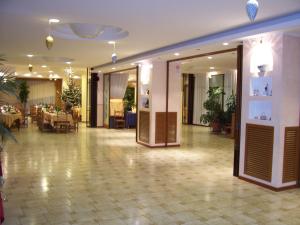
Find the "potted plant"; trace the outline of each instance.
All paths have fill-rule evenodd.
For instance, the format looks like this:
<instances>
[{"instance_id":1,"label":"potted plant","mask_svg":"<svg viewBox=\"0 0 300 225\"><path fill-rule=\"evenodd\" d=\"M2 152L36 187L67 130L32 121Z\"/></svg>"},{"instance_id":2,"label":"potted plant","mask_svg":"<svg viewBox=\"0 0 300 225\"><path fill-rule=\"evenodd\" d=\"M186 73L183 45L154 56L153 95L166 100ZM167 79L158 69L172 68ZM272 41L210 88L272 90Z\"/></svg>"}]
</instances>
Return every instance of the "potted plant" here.
<instances>
[{"instance_id":1,"label":"potted plant","mask_svg":"<svg viewBox=\"0 0 300 225\"><path fill-rule=\"evenodd\" d=\"M232 117L236 110L236 96L233 92L226 100L226 104L225 119L225 123L226 123L230 124L232 121Z\"/></svg>"},{"instance_id":2,"label":"potted plant","mask_svg":"<svg viewBox=\"0 0 300 225\"><path fill-rule=\"evenodd\" d=\"M124 112L132 111L132 108L135 107L135 89L131 87L127 87L123 100L124 104Z\"/></svg>"},{"instance_id":3,"label":"potted plant","mask_svg":"<svg viewBox=\"0 0 300 225\"><path fill-rule=\"evenodd\" d=\"M28 102L29 92L30 94L29 88L26 81L21 81L19 85L19 97L21 104L22 102L23 110L23 121L25 121L26 108L27 100Z\"/></svg>"},{"instance_id":4,"label":"potted plant","mask_svg":"<svg viewBox=\"0 0 300 225\"><path fill-rule=\"evenodd\" d=\"M206 109L206 113L201 115L200 120L202 123L207 124L211 127L213 132L217 133L221 132L223 124L224 124L224 110L223 110L221 102L220 102L222 98L220 97L225 94L222 88L218 87L210 87L207 93L208 94L208 98L203 104L204 108Z\"/></svg>"}]
</instances>

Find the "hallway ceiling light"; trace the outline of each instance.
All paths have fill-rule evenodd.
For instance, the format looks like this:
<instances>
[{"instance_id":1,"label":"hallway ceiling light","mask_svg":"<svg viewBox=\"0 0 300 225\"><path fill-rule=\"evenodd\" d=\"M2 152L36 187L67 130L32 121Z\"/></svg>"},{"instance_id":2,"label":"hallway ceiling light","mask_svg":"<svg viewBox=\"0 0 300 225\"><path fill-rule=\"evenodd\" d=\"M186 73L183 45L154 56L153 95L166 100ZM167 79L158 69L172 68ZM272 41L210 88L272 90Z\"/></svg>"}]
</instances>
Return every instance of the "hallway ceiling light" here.
<instances>
[{"instance_id":1,"label":"hallway ceiling light","mask_svg":"<svg viewBox=\"0 0 300 225\"><path fill-rule=\"evenodd\" d=\"M213 57L212 56L208 56L208 59L212 59Z\"/></svg>"},{"instance_id":2,"label":"hallway ceiling light","mask_svg":"<svg viewBox=\"0 0 300 225\"><path fill-rule=\"evenodd\" d=\"M115 41L108 41L108 44L114 45L115 43Z\"/></svg>"},{"instance_id":3,"label":"hallway ceiling light","mask_svg":"<svg viewBox=\"0 0 300 225\"><path fill-rule=\"evenodd\" d=\"M223 43L224 46L228 46L230 44L226 42Z\"/></svg>"},{"instance_id":4,"label":"hallway ceiling light","mask_svg":"<svg viewBox=\"0 0 300 225\"><path fill-rule=\"evenodd\" d=\"M177 52L173 54L175 55L173 56L179 56L181 54Z\"/></svg>"},{"instance_id":5,"label":"hallway ceiling light","mask_svg":"<svg viewBox=\"0 0 300 225\"><path fill-rule=\"evenodd\" d=\"M256 18L259 6L258 1L256 0L248 0L246 6L246 8L247 14L251 22L254 22L255 18Z\"/></svg>"},{"instance_id":6,"label":"hallway ceiling light","mask_svg":"<svg viewBox=\"0 0 300 225\"><path fill-rule=\"evenodd\" d=\"M51 18L53 19L49 19L49 23L59 23L61 21L59 19Z\"/></svg>"},{"instance_id":7,"label":"hallway ceiling light","mask_svg":"<svg viewBox=\"0 0 300 225\"><path fill-rule=\"evenodd\" d=\"M32 58L34 56L32 54L28 54L27 57Z\"/></svg>"},{"instance_id":8,"label":"hallway ceiling light","mask_svg":"<svg viewBox=\"0 0 300 225\"><path fill-rule=\"evenodd\" d=\"M44 68L47 68L47 65L43 65L40 67Z\"/></svg>"}]
</instances>

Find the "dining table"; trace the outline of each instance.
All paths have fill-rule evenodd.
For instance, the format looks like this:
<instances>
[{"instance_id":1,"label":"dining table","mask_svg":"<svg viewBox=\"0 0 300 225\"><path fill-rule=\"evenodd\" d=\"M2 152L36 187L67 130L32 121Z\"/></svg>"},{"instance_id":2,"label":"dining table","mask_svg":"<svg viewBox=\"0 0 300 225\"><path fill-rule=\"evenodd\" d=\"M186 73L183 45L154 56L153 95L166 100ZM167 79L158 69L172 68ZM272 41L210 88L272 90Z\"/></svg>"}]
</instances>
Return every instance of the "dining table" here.
<instances>
[{"instance_id":1,"label":"dining table","mask_svg":"<svg viewBox=\"0 0 300 225\"><path fill-rule=\"evenodd\" d=\"M44 120L48 122L53 128L55 124L55 122L67 121L71 124L69 125L73 125L73 119L71 114L68 114L64 112L50 112L44 111Z\"/></svg>"},{"instance_id":2,"label":"dining table","mask_svg":"<svg viewBox=\"0 0 300 225\"><path fill-rule=\"evenodd\" d=\"M22 120L22 114L19 112L1 112L0 115L0 122L4 124L7 128L11 128L15 123L16 122L18 122L17 126Z\"/></svg>"}]
</instances>

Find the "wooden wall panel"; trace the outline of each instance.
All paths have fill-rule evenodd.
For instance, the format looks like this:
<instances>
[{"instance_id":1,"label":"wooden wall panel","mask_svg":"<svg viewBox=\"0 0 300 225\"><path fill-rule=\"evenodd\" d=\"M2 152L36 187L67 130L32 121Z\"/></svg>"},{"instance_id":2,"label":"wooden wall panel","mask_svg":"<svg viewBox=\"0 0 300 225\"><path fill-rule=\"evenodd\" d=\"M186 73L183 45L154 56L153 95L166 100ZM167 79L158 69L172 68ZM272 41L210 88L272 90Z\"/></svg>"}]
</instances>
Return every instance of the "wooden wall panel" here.
<instances>
[{"instance_id":1,"label":"wooden wall panel","mask_svg":"<svg viewBox=\"0 0 300 225\"><path fill-rule=\"evenodd\" d=\"M177 137L177 112L169 112L168 115L168 129L164 128L166 127L166 113L164 112L156 112L156 118L155 122L156 126L155 139L155 143L158 144L165 143L166 141L166 135L168 131L168 143L176 143Z\"/></svg>"},{"instance_id":2,"label":"wooden wall panel","mask_svg":"<svg viewBox=\"0 0 300 225\"><path fill-rule=\"evenodd\" d=\"M299 127L286 127L285 130L284 150L283 167L283 177L282 182L285 183L289 182L296 181L298 180L299 166Z\"/></svg>"},{"instance_id":3,"label":"wooden wall panel","mask_svg":"<svg viewBox=\"0 0 300 225\"><path fill-rule=\"evenodd\" d=\"M270 126L257 125L251 124L246 124L246 134L245 157L245 174L257 178L270 182L271 182L272 176L273 149L274 127Z\"/></svg>"},{"instance_id":4,"label":"wooden wall panel","mask_svg":"<svg viewBox=\"0 0 300 225\"><path fill-rule=\"evenodd\" d=\"M169 112L168 115L169 115L168 118L168 130L167 128L168 134L168 143L176 143L177 137L177 112Z\"/></svg>"},{"instance_id":5,"label":"wooden wall panel","mask_svg":"<svg viewBox=\"0 0 300 225\"><path fill-rule=\"evenodd\" d=\"M166 113L164 112L156 112L155 125L155 143L158 144L165 143L166 133L166 128L165 130L166 124Z\"/></svg>"},{"instance_id":6,"label":"wooden wall panel","mask_svg":"<svg viewBox=\"0 0 300 225\"><path fill-rule=\"evenodd\" d=\"M150 125L150 112L142 111L141 111L139 113L139 140L145 143L149 143Z\"/></svg>"}]
</instances>

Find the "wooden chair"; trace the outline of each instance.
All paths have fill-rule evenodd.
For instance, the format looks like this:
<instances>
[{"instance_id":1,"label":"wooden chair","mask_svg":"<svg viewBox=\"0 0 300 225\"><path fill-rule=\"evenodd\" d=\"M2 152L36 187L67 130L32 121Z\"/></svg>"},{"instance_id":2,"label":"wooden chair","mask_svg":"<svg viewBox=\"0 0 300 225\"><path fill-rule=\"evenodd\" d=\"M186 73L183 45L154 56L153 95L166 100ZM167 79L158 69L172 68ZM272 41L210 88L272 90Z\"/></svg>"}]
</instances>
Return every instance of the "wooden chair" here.
<instances>
[{"instance_id":1,"label":"wooden chair","mask_svg":"<svg viewBox=\"0 0 300 225\"><path fill-rule=\"evenodd\" d=\"M54 130L57 132L63 132L67 133L69 131L70 123L69 121L54 121Z\"/></svg>"},{"instance_id":2,"label":"wooden chair","mask_svg":"<svg viewBox=\"0 0 300 225\"><path fill-rule=\"evenodd\" d=\"M38 126L39 128L42 132L48 130L46 131L52 130L50 123L50 122L45 120L44 116L44 112L42 111L41 110L40 116L38 118L37 123L38 121ZM38 114L39 116L39 111Z\"/></svg>"},{"instance_id":3,"label":"wooden chair","mask_svg":"<svg viewBox=\"0 0 300 225\"><path fill-rule=\"evenodd\" d=\"M34 123L32 122L37 121L37 109L38 109L35 105L31 105L30 108L30 112L31 122Z\"/></svg>"},{"instance_id":4,"label":"wooden chair","mask_svg":"<svg viewBox=\"0 0 300 225\"><path fill-rule=\"evenodd\" d=\"M114 127L118 129L121 128L125 128L125 124L124 113L121 111L114 111Z\"/></svg>"}]
</instances>

